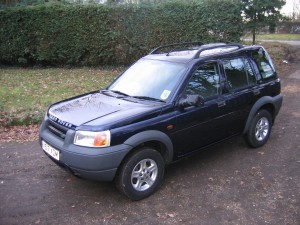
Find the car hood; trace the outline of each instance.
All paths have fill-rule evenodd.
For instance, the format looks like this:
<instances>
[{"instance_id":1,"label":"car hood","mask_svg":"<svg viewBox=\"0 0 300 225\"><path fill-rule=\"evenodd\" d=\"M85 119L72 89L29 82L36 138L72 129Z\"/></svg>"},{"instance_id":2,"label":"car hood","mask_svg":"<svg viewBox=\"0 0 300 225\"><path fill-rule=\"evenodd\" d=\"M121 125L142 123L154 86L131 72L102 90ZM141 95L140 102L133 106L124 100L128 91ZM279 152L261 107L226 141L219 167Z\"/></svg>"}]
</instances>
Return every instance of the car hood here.
<instances>
[{"instance_id":1,"label":"car hood","mask_svg":"<svg viewBox=\"0 0 300 225\"><path fill-rule=\"evenodd\" d=\"M47 112L50 119L64 126L72 128L84 125L93 127L94 126L100 126L104 129L109 129L114 123L114 127L117 124L122 125L133 122L136 120L140 120L144 117L154 116L159 114L161 107L161 103L145 104L138 102L129 101L125 99L108 96L99 92L95 92L65 100L52 105Z\"/></svg>"}]
</instances>

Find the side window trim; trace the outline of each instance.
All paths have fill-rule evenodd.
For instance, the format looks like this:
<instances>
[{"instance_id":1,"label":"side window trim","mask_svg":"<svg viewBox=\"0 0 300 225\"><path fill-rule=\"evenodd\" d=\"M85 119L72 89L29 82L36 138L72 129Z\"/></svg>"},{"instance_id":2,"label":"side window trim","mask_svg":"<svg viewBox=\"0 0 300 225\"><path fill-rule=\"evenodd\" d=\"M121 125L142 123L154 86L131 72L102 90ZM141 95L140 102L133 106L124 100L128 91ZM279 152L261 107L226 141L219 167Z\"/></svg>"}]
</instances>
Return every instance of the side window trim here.
<instances>
[{"instance_id":1,"label":"side window trim","mask_svg":"<svg viewBox=\"0 0 300 225\"><path fill-rule=\"evenodd\" d=\"M243 57L243 62L244 64L247 77L248 85L250 87L255 86L257 84L258 80L256 71L253 67L253 65L250 58L246 56ZM247 67L246 63L248 63L249 66L251 71L252 71L253 75L255 79L255 82L254 83L250 82L250 79L251 75L250 75L248 70Z\"/></svg>"}]
</instances>

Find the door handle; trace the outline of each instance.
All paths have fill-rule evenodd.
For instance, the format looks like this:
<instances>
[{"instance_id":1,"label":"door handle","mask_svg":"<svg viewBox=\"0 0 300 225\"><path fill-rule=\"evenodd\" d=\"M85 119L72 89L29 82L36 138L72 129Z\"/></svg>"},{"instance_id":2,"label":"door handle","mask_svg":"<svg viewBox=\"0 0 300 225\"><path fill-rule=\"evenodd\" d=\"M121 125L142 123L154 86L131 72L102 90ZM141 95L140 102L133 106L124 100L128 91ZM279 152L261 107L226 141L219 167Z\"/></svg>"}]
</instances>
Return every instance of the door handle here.
<instances>
[{"instance_id":1,"label":"door handle","mask_svg":"<svg viewBox=\"0 0 300 225\"><path fill-rule=\"evenodd\" d=\"M222 101L217 103L218 105L218 107L222 107L226 106L226 102L225 101Z\"/></svg>"}]
</instances>

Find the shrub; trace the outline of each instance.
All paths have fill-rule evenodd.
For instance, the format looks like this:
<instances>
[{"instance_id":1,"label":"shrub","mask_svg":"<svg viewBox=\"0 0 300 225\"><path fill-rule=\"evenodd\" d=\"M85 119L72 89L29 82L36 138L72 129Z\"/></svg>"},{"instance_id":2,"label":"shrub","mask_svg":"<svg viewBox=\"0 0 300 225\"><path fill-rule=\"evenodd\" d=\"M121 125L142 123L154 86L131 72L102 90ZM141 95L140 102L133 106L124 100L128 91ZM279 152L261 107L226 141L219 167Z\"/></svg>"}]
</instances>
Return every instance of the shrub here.
<instances>
[{"instance_id":1,"label":"shrub","mask_svg":"<svg viewBox=\"0 0 300 225\"><path fill-rule=\"evenodd\" d=\"M0 63L18 65L32 65L36 64L60 66L65 65L90 66L113 64L127 64L137 59L156 46L168 43L199 40L204 42L225 41L239 41L242 31L242 21L239 6L226 0L208 1L198 3L192 2L187 3L177 2L152 5L121 5L117 6L103 5L43 5L28 7L19 7L0 11Z\"/></svg>"}]
</instances>

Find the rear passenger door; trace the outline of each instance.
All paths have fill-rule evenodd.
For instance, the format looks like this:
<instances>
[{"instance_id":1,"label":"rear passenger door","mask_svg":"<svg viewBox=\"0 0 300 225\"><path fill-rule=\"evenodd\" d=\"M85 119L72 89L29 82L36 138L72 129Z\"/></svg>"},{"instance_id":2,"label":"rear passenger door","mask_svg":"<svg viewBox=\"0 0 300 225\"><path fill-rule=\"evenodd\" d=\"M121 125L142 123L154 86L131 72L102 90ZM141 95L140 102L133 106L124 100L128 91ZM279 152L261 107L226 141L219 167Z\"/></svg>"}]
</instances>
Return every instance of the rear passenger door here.
<instances>
[{"instance_id":1,"label":"rear passenger door","mask_svg":"<svg viewBox=\"0 0 300 225\"><path fill-rule=\"evenodd\" d=\"M227 125L227 130L225 127L227 133L226 136L234 135L243 131L248 114L257 97L255 96L259 95L259 91L256 86L256 77L252 67L247 57L235 57L222 60L222 65L223 69L226 79L225 92L222 96L225 105L223 112L225 116L226 114L228 124Z\"/></svg>"}]
</instances>

